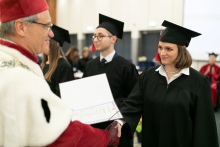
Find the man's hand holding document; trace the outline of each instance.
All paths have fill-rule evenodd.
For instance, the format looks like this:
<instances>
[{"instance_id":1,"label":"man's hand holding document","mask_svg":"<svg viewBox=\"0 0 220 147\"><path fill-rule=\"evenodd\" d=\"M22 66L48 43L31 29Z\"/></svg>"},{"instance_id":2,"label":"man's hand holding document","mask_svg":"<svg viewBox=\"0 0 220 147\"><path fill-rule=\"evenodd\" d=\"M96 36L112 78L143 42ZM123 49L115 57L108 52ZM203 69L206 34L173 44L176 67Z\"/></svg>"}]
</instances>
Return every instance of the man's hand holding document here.
<instances>
[{"instance_id":1,"label":"man's hand holding document","mask_svg":"<svg viewBox=\"0 0 220 147\"><path fill-rule=\"evenodd\" d=\"M73 110L73 116L72 121L77 120L78 120L83 123L88 124L93 124L112 120L124 118L120 112L113 98L108 81L105 73L100 75L98 75L73 81L62 83L58 86L60 86L61 98L66 105L71 109Z\"/></svg>"}]
</instances>

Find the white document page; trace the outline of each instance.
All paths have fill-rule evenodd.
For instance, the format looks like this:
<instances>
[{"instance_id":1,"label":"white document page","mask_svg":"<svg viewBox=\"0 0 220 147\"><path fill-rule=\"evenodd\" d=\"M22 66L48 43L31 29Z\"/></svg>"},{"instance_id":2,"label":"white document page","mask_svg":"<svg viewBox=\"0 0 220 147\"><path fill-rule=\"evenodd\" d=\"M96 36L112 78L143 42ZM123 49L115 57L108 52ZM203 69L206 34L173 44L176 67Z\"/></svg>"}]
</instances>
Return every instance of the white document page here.
<instances>
[{"instance_id":1,"label":"white document page","mask_svg":"<svg viewBox=\"0 0 220 147\"><path fill-rule=\"evenodd\" d=\"M72 120L78 120L86 124L93 124L107 121L117 119L123 118L113 98L108 81L106 75L107 74L101 74L94 76L85 78L71 81L59 84L60 88L60 92L62 101L71 109L73 110L73 116Z\"/></svg>"}]
</instances>

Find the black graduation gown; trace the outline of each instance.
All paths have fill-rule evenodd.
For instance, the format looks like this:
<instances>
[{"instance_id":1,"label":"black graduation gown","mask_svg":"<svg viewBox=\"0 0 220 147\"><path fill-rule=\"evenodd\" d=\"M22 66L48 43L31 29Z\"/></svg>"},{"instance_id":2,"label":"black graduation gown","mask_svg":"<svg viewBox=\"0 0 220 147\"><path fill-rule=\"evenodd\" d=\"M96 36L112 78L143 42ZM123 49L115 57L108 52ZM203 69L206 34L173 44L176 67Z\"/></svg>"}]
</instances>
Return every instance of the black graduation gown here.
<instances>
[{"instance_id":1,"label":"black graduation gown","mask_svg":"<svg viewBox=\"0 0 220 147\"><path fill-rule=\"evenodd\" d=\"M118 106L120 106L122 102L126 99L129 93L130 93L138 79L138 73L135 66L132 63L120 56L117 56L110 62L103 65L100 61L100 57L98 57L90 61L86 64L86 68L85 68L83 77L87 77L104 73L106 73L111 90L115 101ZM122 136L120 140L120 143L118 147L129 147L133 146L133 139L129 137L130 133L128 127L128 125L124 125L122 129ZM96 128L105 129L111 122L112 121L108 122L102 123L91 125Z\"/></svg>"},{"instance_id":2,"label":"black graduation gown","mask_svg":"<svg viewBox=\"0 0 220 147\"><path fill-rule=\"evenodd\" d=\"M81 71L82 72L84 72L84 68L86 67L86 63L91 59L85 58L81 58L83 59L79 59L77 65L77 69Z\"/></svg>"},{"instance_id":3,"label":"black graduation gown","mask_svg":"<svg viewBox=\"0 0 220 147\"><path fill-rule=\"evenodd\" d=\"M70 64L72 69L74 73L77 72L78 68L77 70L77 62L72 62L69 57L70 56L66 56L66 58L69 63Z\"/></svg>"},{"instance_id":4,"label":"black graduation gown","mask_svg":"<svg viewBox=\"0 0 220 147\"><path fill-rule=\"evenodd\" d=\"M49 84L51 91L55 94L60 97L59 83L61 83L69 81L74 80L73 71L67 60L63 58L59 58L56 69L54 71L51 77L51 82L49 82L47 80L48 85ZM48 72L49 68L49 64L45 64L44 68L43 69L43 73L44 75Z\"/></svg>"},{"instance_id":5,"label":"black graduation gown","mask_svg":"<svg viewBox=\"0 0 220 147\"><path fill-rule=\"evenodd\" d=\"M218 147L218 141L216 125L212 104L212 99L209 79L207 78L192 68L190 68L190 75L188 76L183 74L168 85L165 77L159 74L159 72L155 71L158 67L153 67L143 72L139 77L138 81L126 100L123 103L120 108L125 121L129 124L132 135L134 131L142 114L142 146L145 147Z\"/></svg>"}]
</instances>

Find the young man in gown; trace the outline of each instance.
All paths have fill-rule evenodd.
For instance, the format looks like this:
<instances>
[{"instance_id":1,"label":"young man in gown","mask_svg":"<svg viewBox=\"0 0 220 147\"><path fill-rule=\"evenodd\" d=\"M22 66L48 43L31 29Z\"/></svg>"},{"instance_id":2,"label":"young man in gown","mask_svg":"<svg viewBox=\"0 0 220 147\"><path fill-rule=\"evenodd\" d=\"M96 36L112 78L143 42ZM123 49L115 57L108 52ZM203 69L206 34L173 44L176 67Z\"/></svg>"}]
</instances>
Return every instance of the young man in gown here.
<instances>
[{"instance_id":1,"label":"young man in gown","mask_svg":"<svg viewBox=\"0 0 220 147\"><path fill-rule=\"evenodd\" d=\"M123 29L124 23L109 17L99 14L99 25L96 29L93 38L94 43L96 50L100 52L100 56L92 60L87 63L85 68L83 77L87 77L105 73L107 76L110 87L115 101L118 106L119 107L126 98L133 88L136 82L138 77L138 73L134 64L124 58L116 53L114 46L118 38L122 39L123 35ZM122 129L122 134L120 139L120 143L118 147L133 147L133 139L128 137L129 135L128 126L124 125ZM91 125L96 128L100 128L103 129L107 127L111 122L102 123ZM120 124L124 123L119 120Z\"/></svg>"}]
</instances>

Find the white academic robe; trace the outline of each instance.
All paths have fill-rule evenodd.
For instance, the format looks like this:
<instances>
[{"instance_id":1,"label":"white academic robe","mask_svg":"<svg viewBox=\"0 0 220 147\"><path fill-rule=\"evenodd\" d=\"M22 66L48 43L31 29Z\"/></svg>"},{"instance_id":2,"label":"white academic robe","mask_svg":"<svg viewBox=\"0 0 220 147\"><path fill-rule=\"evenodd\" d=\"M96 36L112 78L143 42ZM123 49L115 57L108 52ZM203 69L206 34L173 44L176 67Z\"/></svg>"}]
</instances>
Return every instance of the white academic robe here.
<instances>
[{"instance_id":1,"label":"white academic robe","mask_svg":"<svg viewBox=\"0 0 220 147\"><path fill-rule=\"evenodd\" d=\"M61 100L56 95L52 93L48 85L45 80L42 72L40 67L34 62L25 56L17 50L6 46L0 45L0 146L10 147L27 146L44 146L49 144L55 141L68 126L70 123L72 115L72 111L65 106ZM9 65L4 66L4 61L9 62L10 61L14 61L22 63L24 67L16 65L14 67ZM42 100L47 103L50 113L50 117L46 119L45 112L46 111L42 106ZM26 66L29 67L29 70L25 68Z\"/></svg>"}]
</instances>

